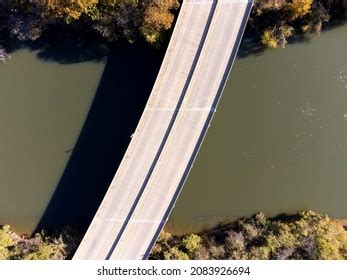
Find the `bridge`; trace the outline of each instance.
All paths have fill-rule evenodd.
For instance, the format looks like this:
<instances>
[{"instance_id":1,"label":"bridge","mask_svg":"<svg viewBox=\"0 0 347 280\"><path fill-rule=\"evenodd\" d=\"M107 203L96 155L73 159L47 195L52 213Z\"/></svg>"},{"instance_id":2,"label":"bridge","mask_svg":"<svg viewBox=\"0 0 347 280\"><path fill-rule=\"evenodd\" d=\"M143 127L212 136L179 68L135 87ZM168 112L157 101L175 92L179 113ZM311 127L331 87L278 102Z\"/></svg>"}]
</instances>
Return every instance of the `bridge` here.
<instances>
[{"instance_id":1,"label":"bridge","mask_svg":"<svg viewBox=\"0 0 347 280\"><path fill-rule=\"evenodd\" d=\"M174 205L196 157L217 106L239 47L252 5L252 0L184 0L168 47L153 89L131 141L113 180L73 259L135 259L146 259L160 232L165 224Z\"/></svg>"}]
</instances>

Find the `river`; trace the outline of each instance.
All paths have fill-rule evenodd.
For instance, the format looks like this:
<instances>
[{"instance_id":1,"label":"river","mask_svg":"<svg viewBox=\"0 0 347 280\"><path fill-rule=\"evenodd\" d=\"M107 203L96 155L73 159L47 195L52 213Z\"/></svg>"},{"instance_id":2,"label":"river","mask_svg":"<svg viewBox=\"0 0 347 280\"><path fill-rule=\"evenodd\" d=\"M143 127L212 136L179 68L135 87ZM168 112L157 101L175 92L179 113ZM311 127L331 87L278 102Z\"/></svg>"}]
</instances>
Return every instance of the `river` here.
<instances>
[{"instance_id":1,"label":"river","mask_svg":"<svg viewBox=\"0 0 347 280\"><path fill-rule=\"evenodd\" d=\"M0 128L1 134L0 155L0 224L10 224L20 231L27 231L34 228L44 212L69 159L93 100L105 63L82 63L65 65L45 62L37 58L37 53L26 50L21 50L12 54L12 58L6 64L0 65Z\"/></svg>"},{"instance_id":2,"label":"river","mask_svg":"<svg viewBox=\"0 0 347 280\"><path fill-rule=\"evenodd\" d=\"M0 224L10 224L17 232L28 233L45 228L54 228L64 225L72 225L85 231L95 213L115 173L131 138L152 88L164 54L163 50L159 51L147 45L140 43L130 45L120 43L102 55L93 48L82 49L65 42L65 49L58 44L54 44L57 48L40 49L24 48L12 53L12 57L7 63L0 65L0 197Z\"/></svg>"},{"instance_id":3,"label":"river","mask_svg":"<svg viewBox=\"0 0 347 280\"><path fill-rule=\"evenodd\" d=\"M193 168L171 215L167 229L176 233L197 231L222 221L250 215L260 211L269 216L301 210L310 209L339 218L347 218L347 171L347 29L346 25L322 33L319 37L303 42L290 44L284 49L269 50L255 55L251 54L236 60L225 89L219 106Z\"/></svg>"},{"instance_id":4,"label":"river","mask_svg":"<svg viewBox=\"0 0 347 280\"><path fill-rule=\"evenodd\" d=\"M347 206L345 202L347 175L347 62L347 25L324 32L318 38L288 45L285 49L267 50L256 55L250 54L236 60L217 112L192 170L169 220L167 228L176 233L196 231L226 219L232 219L261 211L270 216L285 212L291 213L298 210L311 209L339 218L347 217ZM0 67L0 224L8 223L21 232L30 232L41 227L69 224L83 224L85 229L93 216L115 172L139 119L154 82L164 53L149 47L129 45L118 47L107 56L107 62L64 60L37 56L37 51L22 49L12 54L13 58Z\"/></svg>"}]
</instances>

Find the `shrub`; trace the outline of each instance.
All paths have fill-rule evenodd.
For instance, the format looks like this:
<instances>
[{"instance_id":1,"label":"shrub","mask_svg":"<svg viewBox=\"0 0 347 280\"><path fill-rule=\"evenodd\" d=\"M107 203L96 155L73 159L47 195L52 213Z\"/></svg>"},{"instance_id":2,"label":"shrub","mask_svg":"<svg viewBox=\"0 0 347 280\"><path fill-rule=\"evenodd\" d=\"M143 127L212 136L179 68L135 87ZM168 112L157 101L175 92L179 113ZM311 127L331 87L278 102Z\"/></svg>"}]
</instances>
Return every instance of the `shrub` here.
<instances>
[{"instance_id":1,"label":"shrub","mask_svg":"<svg viewBox=\"0 0 347 280\"><path fill-rule=\"evenodd\" d=\"M292 0L292 2L290 3L288 3L287 8L289 11L291 15L291 19L294 20L303 17L311 12L311 8L312 6L313 0Z\"/></svg>"},{"instance_id":2,"label":"shrub","mask_svg":"<svg viewBox=\"0 0 347 280\"><path fill-rule=\"evenodd\" d=\"M5 226L0 227L0 260L21 259L32 260L61 259L66 259L70 255L71 251L76 249L76 245L71 235L67 229L63 229L61 234L55 237L51 236L47 236L44 232L40 233L37 233L32 237L21 236L12 231L9 226L5 225ZM70 248L69 249L66 242L67 240Z\"/></svg>"},{"instance_id":3,"label":"shrub","mask_svg":"<svg viewBox=\"0 0 347 280\"><path fill-rule=\"evenodd\" d=\"M280 46L284 48L286 46L287 42L287 38L292 37L294 28L288 25L285 24L278 27L276 26L271 29L266 29L263 34L261 38L261 42L266 46L270 48L276 48Z\"/></svg>"},{"instance_id":4,"label":"shrub","mask_svg":"<svg viewBox=\"0 0 347 280\"><path fill-rule=\"evenodd\" d=\"M16 242L16 238L15 237L10 230L10 226L6 225L0 228L0 260L8 259L9 258L11 253L10 251L12 246L14 246Z\"/></svg>"},{"instance_id":5,"label":"shrub","mask_svg":"<svg viewBox=\"0 0 347 280\"><path fill-rule=\"evenodd\" d=\"M164 259L167 260L189 260L189 255L181 251L175 246L175 247L170 248L168 251L164 252Z\"/></svg>"},{"instance_id":6,"label":"shrub","mask_svg":"<svg viewBox=\"0 0 347 280\"><path fill-rule=\"evenodd\" d=\"M282 216L272 219L266 219L264 215L260 213L249 218L245 218L232 222L226 224L222 224L212 229L199 234L191 234L179 237L165 233L161 235L151 254L151 258L162 259L278 259L347 259L347 236L346 232L340 224L325 215L318 214L312 211L308 211L289 216Z\"/></svg>"},{"instance_id":7,"label":"shrub","mask_svg":"<svg viewBox=\"0 0 347 280\"><path fill-rule=\"evenodd\" d=\"M189 255L194 255L195 251L199 249L201 242L201 237L197 235L193 234L187 235L189 236L184 237L182 242L183 246L187 249Z\"/></svg>"}]
</instances>

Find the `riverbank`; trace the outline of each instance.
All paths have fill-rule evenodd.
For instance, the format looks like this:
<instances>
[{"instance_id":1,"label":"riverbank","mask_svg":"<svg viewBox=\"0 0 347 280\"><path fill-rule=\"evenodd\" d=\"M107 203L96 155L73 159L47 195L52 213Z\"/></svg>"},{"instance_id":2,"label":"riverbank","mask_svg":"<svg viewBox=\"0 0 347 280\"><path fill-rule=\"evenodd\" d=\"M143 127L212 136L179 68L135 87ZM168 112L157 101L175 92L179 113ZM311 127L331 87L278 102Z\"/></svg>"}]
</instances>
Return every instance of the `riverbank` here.
<instances>
[{"instance_id":1,"label":"riverbank","mask_svg":"<svg viewBox=\"0 0 347 280\"><path fill-rule=\"evenodd\" d=\"M318 36L323 30L327 30L335 26L342 24L346 19L346 9L343 0L255 0L253 9L250 17L246 34L254 36L256 40L266 47L271 48L285 47L288 42L304 41L311 34Z\"/></svg>"},{"instance_id":2,"label":"riverbank","mask_svg":"<svg viewBox=\"0 0 347 280\"><path fill-rule=\"evenodd\" d=\"M340 259L347 259L347 234L341 224L325 215L318 214L311 211L301 212L295 215L283 215L273 218L267 218L260 213L248 218L239 219L233 222L222 224L215 227L196 234L186 234L182 236L173 235L163 231L151 253L151 259L201 259L205 260L216 259L307 259L313 260Z\"/></svg>"},{"instance_id":3,"label":"riverbank","mask_svg":"<svg viewBox=\"0 0 347 280\"><path fill-rule=\"evenodd\" d=\"M347 230L347 219L337 219L336 221L342 226L346 229L344 230Z\"/></svg>"},{"instance_id":4,"label":"riverbank","mask_svg":"<svg viewBox=\"0 0 347 280\"><path fill-rule=\"evenodd\" d=\"M93 0L75 3L74 1L48 1L42 0L28 1L0 1L0 64L4 62L11 57L11 53L20 48L33 46L33 42L38 42L53 33L62 39L69 37L80 46L97 42L100 50L117 41L125 41L132 43L138 40L143 40L157 48L165 45L171 34L173 24L180 5L179 0L151 1L130 1L125 3L122 1L116 4L111 1ZM289 42L294 42L304 40L311 34L319 35L321 31L329 29L346 21L346 8L344 0L255 0L253 9L251 13L245 34L246 38L250 36L257 45L272 48L283 47Z\"/></svg>"},{"instance_id":5,"label":"riverbank","mask_svg":"<svg viewBox=\"0 0 347 280\"><path fill-rule=\"evenodd\" d=\"M0 260L57 260L70 259L77 248L81 238L81 234L77 231L69 227L65 227L57 230L54 233L50 234L44 231L36 233L31 236L25 235L20 235L11 230L10 226L6 225L0 227Z\"/></svg>"},{"instance_id":6,"label":"riverbank","mask_svg":"<svg viewBox=\"0 0 347 280\"><path fill-rule=\"evenodd\" d=\"M340 223L324 215L315 213L312 211L300 212L295 215L282 215L272 218L266 218L261 212L249 218L239 219L233 222L224 223L196 234L189 233L181 236L173 235L167 232L162 232L151 254L150 259L236 259L347 259L347 234ZM12 231L9 226L1 226L0 231L0 259L26 259L30 260L45 259L70 259L77 248L82 236L80 232L69 227L65 227L50 234L46 232L37 233L32 236L19 235Z\"/></svg>"},{"instance_id":7,"label":"riverbank","mask_svg":"<svg viewBox=\"0 0 347 280\"><path fill-rule=\"evenodd\" d=\"M146 41L154 46L167 40L167 32L171 27L174 21L173 11L178 9L179 5L178 0L150 1L145 0L135 1L113 1L99 0L77 1L70 0L64 1L29 0L13 1L0 0L0 63L4 62L9 58L11 53L23 47L32 47L34 42L38 42L53 33L55 37L69 44L67 37L80 46L91 43L108 46L114 42L125 41L132 43L138 40Z\"/></svg>"}]
</instances>

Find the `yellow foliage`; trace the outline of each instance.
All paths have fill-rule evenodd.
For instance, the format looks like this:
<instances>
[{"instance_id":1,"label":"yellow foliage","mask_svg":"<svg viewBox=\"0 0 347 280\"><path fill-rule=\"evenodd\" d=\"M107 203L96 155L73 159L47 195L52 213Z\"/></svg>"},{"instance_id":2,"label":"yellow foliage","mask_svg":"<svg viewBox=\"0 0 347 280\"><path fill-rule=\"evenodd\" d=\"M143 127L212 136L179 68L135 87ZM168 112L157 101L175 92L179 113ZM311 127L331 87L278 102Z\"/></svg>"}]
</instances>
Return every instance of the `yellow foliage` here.
<instances>
[{"instance_id":1,"label":"yellow foliage","mask_svg":"<svg viewBox=\"0 0 347 280\"><path fill-rule=\"evenodd\" d=\"M308 211L299 213L300 219L294 223L292 227L294 232L299 236L311 236L316 241L317 247L315 257L317 259L346 259L347 255L347 234L343 227L336 222L325 215L318 214L312 211Z\"/></svg>"},{"instance_id":2,"label":"yellow foliage","mask_svg":"<svg viewBox=\"0 0 347 280\"><path fill-rule=\"evenodd\" d=\"M158 40L160 36L160 32L164 30L168 30L171 26L174 20L174 16L170 11L179 7L179 3L178 0L164 0L162 1L152 1L146 8L144 14L144 22L141 28L142 33L148 42L154 43Z\"/></svg>"},{"instance_id":3,"label":"yellow foliage","mask_svg":"<svg viewBox=\"0 0 347 280\"><path fill-rule=\"evenodd\" d=\"M265 246L260 246L262 247L252 247L247 255L247 259L252 260L266 260L270 259L270 254L271 252L269 248Z\"/></svg>"},{"instance_id":4,"label":"yellow foliage","mask_svg":"<svg viewBox=\"0 0 347 280\"><path fill-rule=\"evenodd\" d=\"M144 25L141 27L141 31L147 42L153 44L158 41L158 40L160 36L160 31L157 30L148 25Z\"/></svg>"},{"instance_id":5,"label":"yellow foliage","mask_svg":"<svg viewBox=\"0 0 347 280\"><path fill-rule=\"evenodd\" d=\"M301 28L302 32L306 33L310 31L310 25L306 25L308 24L301 26Z\"/></svg>"},{"instance_id":6,"label":"yellow foliage","mask_svg":"<svg viewBox=\"0 0 347 280\"><path fill-rule=\"evenodd\" d=\"M9 248L15 244L15 241L11 234L10 227L11 226L5 225L1 227L0 228L0 260L4 260L9 258L10 254Z\"/></svg>"},{"instance_id":7,"label":"yellow foliage","mask_svg":"<svg viewBox=\"0 0 347 280\"><path fill-rule=\"evenodd\" d=\"M262 44L270 48L276 48L280 46L284 48L287 43L287 38L291 36L292 36L294 28L288 25L285 24L278 27L274 27L273 29L266 29L263 33L261 39Z\"/></svg>"},{"instance_id":8,"label":"yellow foliage","mask_svg":"<svg viewBox=\"0 0 347 280\"><path fill-rule=\"evenodd\" d=\"M275 219L267 219L262 215L258 214L250 218L240 220L216 227L210 232L205 232L199 235L193 234L186 235L182 238L177 236L171 236L167 233L161 235L155 248L152 252L152 258L159 259L175 260L180 259L302 259L337 260L343 259L347 259L347 234L343 227L335 221L324 215L318 214L312 211L300 212L296 215Z\"/></svg>"},{"instance_id":9,"label":"yellow foliage","mask_svg":"<svg viewBox=\"0 0 347 280\"><path fill-rule=\"evenodd\" d=\"M181 251L175 246L175 247L170 248L168 252L167 250L164 254L164 259L167 260L189 260L189 258L187 254Z\"/></svg>"},{"instance_id":10,"label":"yellow foliage","mask_svg":"<svg viewBox=\"0 0 347 280\"><path fill-rule=\"evenodd\" d=\"M276 48L278 47L278 43L274 33L273 30L269 29L268 29L264 31L262 37L261 35L261 40L262 44L270 48Z\"/></svg>"},{"instance_id":11,"label":"yellow foliage","mask_svg":"<svg viewBox=\"0 0 347 280\"><path fill-rule=\"evenodd\" d=\"M189 254L193 254L197 249L199 249L201 243L201 239L202 240L200 236L194 234L190 234L190 235L185 237L183 240L183 244L187 250Z\"/></svg>"},{"instance_id":12,"label":"yellow foliage","mask_svg":"<svg viewBox=\"0 0 347 280\"><path fill-rule=\"evenodd\" d=\"M291 4L290 2L288 5L288 9L291 13L291 16L292 20L304 17L306 15L311 12L311 8L313 3L313 0L293 0Z\"/></svg>"},{"instance_id":13,"label":"yellow foliage","mask_svg":"<svg viewBox=\"0 0 347 280\"><path fill-rule=\"evenodd\" d=\"M158 238L158 242L166 242L173 237L172 236L170 233L169 233L163 230L160 234Z\"/></svg>"},{"instance_id":14,"label":"yellow foliage","mask_svg":"<svg viewBox=\"0 0 347 280\"><path fill-rule=\"evenodd\" d=\"M32 1L40 5L44 10L44 15L47 16L57 18L63 18L67 22L71 22L71 21L79 19L83 14L87 14L95 8L99 1L100 0L35 0Z\"/></svg>"},{"instance_id":15,"label":"yellow foliage","mask_svg":"<svg viewBox=\"0 0 347 280\"><path fill-rule=\"evenodd\" d=\"M43 244L39 244L38 249L33 252L32 252L25 256L24 257L25 260L47 260L51 259L52 255L56 254L55 253L55 248L51 244L45 243L41 243Z\"/></svg>"},{"instance_id":16,"label":"yellow foliage","mask_svg":"<svg viewBox=\"0 0 347 280\"><path fill-rule=\"evenodd\" d=\"M321 260L342 260L344 259L342 254L341 254L339 246L333 241L327 239L323 237L319 237L316 239L317 249L315 258Z\"/></svg>"}]
</instances>

